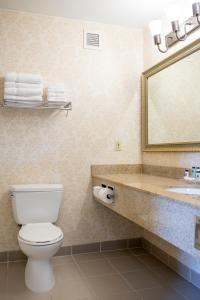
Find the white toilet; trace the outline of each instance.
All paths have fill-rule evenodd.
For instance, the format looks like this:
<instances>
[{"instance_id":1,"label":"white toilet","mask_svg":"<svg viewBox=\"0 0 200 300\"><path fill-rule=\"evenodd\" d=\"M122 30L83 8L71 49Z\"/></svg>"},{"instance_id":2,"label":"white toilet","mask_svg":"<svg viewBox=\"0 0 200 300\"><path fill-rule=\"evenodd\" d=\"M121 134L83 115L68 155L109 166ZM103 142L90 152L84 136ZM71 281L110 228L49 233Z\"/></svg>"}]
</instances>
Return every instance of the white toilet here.
<instances>
[{"instance_id":1,"label":"white toilet","mask_svg":"<svg viewBox=\"0 0 200 300\"><path fill-rule=\"evenodd\" d=\"M59 249L63 240L63 232L59 227L53 224L57 221L63 193L63 186L60 184L32 184L30 185L14 185L10 187L12 207L14 216L16 223L22 225L21 229L19 230L18 237L19 246L24 254L28 257L28 260L25 271L25 282L28 288L37 293L49 291L54 285L55 281L50 259Z\"/></svg>"}]
</instances>

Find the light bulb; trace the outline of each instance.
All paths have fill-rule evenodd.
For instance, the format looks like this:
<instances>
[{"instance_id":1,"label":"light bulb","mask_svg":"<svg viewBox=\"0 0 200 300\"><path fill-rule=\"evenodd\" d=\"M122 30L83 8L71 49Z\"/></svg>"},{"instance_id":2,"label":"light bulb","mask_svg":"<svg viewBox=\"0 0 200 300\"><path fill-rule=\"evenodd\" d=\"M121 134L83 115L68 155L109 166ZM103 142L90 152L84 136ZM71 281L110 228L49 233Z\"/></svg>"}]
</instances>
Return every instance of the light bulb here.
<instances>
[{"instance_id":1,"label":"light bulb","mask_svg":"<svg viewBox=\"0 0 200 300\"><path fill-rule=\"evenodd\" d=\"M149 24L149 26L151 33L153 36L161 34L162 30L162 25L161 20L152 20Z\"/></svg>"},{"instance_id":2,"label":"light bulb","mask_svg":"<svg viewBox=\"0 0 200 300\"><path fill-rule=\"evenodd\" d=\"M200 14L200 3L198 2L196 2L192 4L193 12L193 16L199 16Z\"/></svg>"}]
</instances>

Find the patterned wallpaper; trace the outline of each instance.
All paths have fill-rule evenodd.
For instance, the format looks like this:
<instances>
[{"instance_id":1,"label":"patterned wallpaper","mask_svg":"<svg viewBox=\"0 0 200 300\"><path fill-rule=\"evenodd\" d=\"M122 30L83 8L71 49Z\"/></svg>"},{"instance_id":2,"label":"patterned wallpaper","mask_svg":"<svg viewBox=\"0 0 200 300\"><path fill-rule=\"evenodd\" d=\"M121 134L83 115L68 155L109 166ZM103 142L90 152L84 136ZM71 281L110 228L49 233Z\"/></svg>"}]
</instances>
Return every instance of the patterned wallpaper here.
<instances>
[{"instance_id":1,"label":"patterned wallpaper","mask_svg":"<svg viewBox=\"0 0 200 300\"><path fill-rule=\"evenodd\" d=\"M66 116L66 112L61 112L5 109L0 111L0 251L17 249L17 234L18 228L13 219L8 193L9 185L23 183L64 183L65 193L59 221L65 235L64 245L86 243L104 240L127 238L140 235L140 230L136 225L115 214L93 201L91 191L91 181L90 168L91 164L141 163L140 138L140 76L142 69L142 34L140 30L117 26L92 23L75 20L18 12L0 10L0 75L1 79L0 94L2 98L3 77L8 71L39 73L43 76L45 85L56 82L65 82L68 98L73 104L73 111ZM99 51L83 50L83 29L102 31L103 37L103 49ZM122 139L122 152L114 152L114 143L116 139Z\"/></svg>"}]
</instances>

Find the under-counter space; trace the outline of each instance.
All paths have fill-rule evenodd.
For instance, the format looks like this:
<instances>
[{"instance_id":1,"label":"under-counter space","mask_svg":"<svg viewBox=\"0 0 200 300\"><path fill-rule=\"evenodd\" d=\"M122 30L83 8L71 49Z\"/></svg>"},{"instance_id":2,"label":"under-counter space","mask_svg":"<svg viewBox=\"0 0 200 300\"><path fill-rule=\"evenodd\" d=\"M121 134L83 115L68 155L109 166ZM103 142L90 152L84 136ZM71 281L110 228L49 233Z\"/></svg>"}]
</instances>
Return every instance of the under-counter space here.
<instances>
[{"instance_id":1,"label":"under-counter space","mask_svg":"<svg viewBox=\"0 0 200 300\"><path fill-rule=\"evenodd\" d=\"M108 204L100 200L95 198L97 202L120 215L137 224L151 233L172 245L172 256L175 251L177 259L185 252L192 255L195 262L196 260L194 269L200 273L200 250L195 248L195 228L196 216L200 216L200 196L195 196L166 191L165 189L172 186L186 186L190 187L194 185L183 180L145 174L140 172L136 173L132 173L128 173L102 174L100 175L92 173L93 186L98 186L102 184L109 185L114 187L114 200L112 204ZM187 264L187 263L184 258L184 263ZM184 253L181 257L185 257ZM180 253L180 250L185 251Z\"/></svg>"},{"instance_id":2,"label":"under-counter space","mask_svg":"<svg viewBox=\"0 0 200 300\"><path fill-rule=\"evenodd\" d=\"M182 179L176 179L158 176L143 174L136 173L134 174L114 174L92 175L93 179L98 179L102 181L103 184L106 181L112 182L112 183L132 188L135 190L149 193L167 198L170 200L175 201L195 207L200 208L200 196L196 195L189 195L171 192L165 190L169 187L190 187L194 186L200 188L200 183L189 183Z\"/></svg>"}]
</instances>

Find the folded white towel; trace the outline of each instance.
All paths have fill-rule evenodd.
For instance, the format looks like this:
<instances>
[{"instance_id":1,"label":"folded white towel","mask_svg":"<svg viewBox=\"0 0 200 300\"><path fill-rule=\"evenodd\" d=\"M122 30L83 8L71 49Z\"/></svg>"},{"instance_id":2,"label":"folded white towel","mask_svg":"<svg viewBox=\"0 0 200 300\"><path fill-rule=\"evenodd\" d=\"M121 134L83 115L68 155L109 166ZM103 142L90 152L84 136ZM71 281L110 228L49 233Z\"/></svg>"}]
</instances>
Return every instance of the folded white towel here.
<instances>
[{"instance_id":1,"label":"folded white towel","mask_svg":"<svg viewBox=\"0 0 200 300\"><path fill-rule=\"evenodd\" d=\"M22 88L33 89L37 88L38 89L42 89L43 91L43 84L36 83L36 84L31 83L31 84L24 83L10 82L5 81L4 84L4 88Z\"/></svg>"},{"instance_id":2,"label":"folded white towel","mask_svg":"<svg viewBox=\"0 0 200 300\"><path fill-rule=\"evenodd\" d=\"M47 95L48 93L48 96L56 97L59 96L57 97L61 96L65 96L65 92L54 92L48 91Z\"/></svg>"},{"instance_id":3,"label":"folded white towel","mask_svg":"<svg viewBox=\"0 0 200 300\"><path fill-rule=\"evenodd\" d=\"M48 106L55 107L62 107L66 105L67 103L66 102L58 103L48 102Z\"/></svg>"},{"instance_id":4,"label":"folded white towel","mask_svg":"<svg viewBox=\"0 0 200 300\"><path fill-rule=\"evenodd\" d=\"M48 99L48 101L66 101L66 97L47 97Z\"/></svg>"},{"instance_id":5,"label":"folded white towel","mask_svg":"<svg viewBox=\"0 0 200 300\"><path fill-rule=\"evenodd\" d=\"M59 104L67 103L67 101L66 100L60 101L62 100L57 101L59 100L53 101L55 100L48 100L48 103L52 103Z\"/></svg>"},{"instance_id":6,"label":"folded white towel","mask_svg":"<svg viewBox=\"0 0 200 300\"><path fill-rule=\"evenodd\" d=\"M52 84L48 86L48 92L65 92L65 88L64 84L60 83L56 84Z\"/></svg>"},{"instance_id":7,"label":"folded white towel","mask_svg":"<svg viewBox=\"0 0 200 300\"><path fill-rule=\"evenodd\" d=\"M30 88L32 89L24 88L6 88L5 86L4 90L4 94L6 95L23 96L23 97L26 96L41 96L43 94L43 90L40 88Z\"/></svg>"},{"instance_id":8,"label":"folded white towel","mask_svg":"<svg viewBox=\"0 0 200 300\"><path fill-rule=\"evenodd\" d=\"M41 106L41 103L31 103L33 104L25 103L17 103L9 102L5 101L4 104L5 106L12 107L20 107L24 108L22 107L27 107L31 108L32 107L36 107Z\"/></svg>"},{"instance_id":9,"label":"folded white towel","mask_svg":"<svg viewBox=\"0 0 200 300\"><path fill-rule=\"evenodd\" d=\"M35 84L37 83L41 84L42 83L42 79L41 75L37 74L21 73L7 73L5 77L5 81L9 82L24 83L31 83Z\"/></svg>"},{"instance_id":10,"label":"folded white towel","mask_svg":"<svg viewBox=\"0 0 200 300\"><path fill-rule=\"evenodd\" d=\"M37 101L31 100L32 101L20 100L14 100L10 99L12 100L4 100L4 103L12 103L25 104L23 103L27 104L31 104L29 105L34 104L41 104L42 102L43 101L39 101L35 100Z\"/></svg>"},{"instance_id":11,"label":"folded white towel","mask_svg":"<svg viewBox=\"0 0 200 300\"><path fill-rule=\"evenodd\" d=\"M41 101L39 102L43 101L43 100L42 96L32 96L28 97L18 96L8 95L4 95L4 100L8 100L12 101L10 100L19 101L28 101L26 102L33 101L37 102Z\"/></svg>"}]
</instances>

